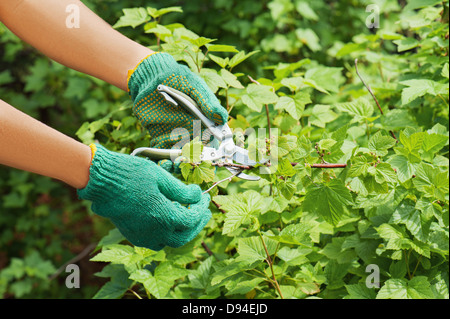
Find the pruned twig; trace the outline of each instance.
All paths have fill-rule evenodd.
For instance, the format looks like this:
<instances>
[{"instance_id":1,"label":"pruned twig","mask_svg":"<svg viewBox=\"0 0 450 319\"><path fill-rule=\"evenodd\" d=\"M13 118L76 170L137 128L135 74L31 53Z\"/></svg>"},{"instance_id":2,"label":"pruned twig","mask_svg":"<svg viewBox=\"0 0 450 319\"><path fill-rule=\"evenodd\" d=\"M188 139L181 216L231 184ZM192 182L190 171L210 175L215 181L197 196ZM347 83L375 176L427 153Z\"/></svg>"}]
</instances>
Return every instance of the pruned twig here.
<instances>
[{"instance_id":1,"label":"pruned twig","mask_svg":"<svg viewBox=\"0 0 450 319\"><path fill-rule=\"evenodd\" d=\"M205 191L204 190L203 194L207 193L213 189L214 187L223 182L227 180L230 180L230 182L232 178L242 172L239 170L237 171L230 176L216 182L209 188Z\"/></svg>"},{"instance_id":2,"label":"pruned twig","mask_svg":"<svg viewBox=\"0 0 450 319\"><path fill-rule=\"evenodd\" d=\"M60 267L58 269L55 273L48 277L48 280L52 280L58 276L61 272L65 270L68 265L71 264L75 263L82 259L87 255L88 255L90 251L96 247L97 245L93 243L92 243L87 246L87 247L83 249L83 251L76 256L71 259L64 264Z\"/></svg>"},{"instance_id":3,"label":"pruned twig","mask_svg":"<svg viewBox=\"0 0 450 319\"><path fill-rule=\"evenodd\" d=\"M347 167L347 163L315 163L313 164L305 163L305 166L308 166L314 168L343 168ZM232 167L244 170L246 170L254 168L254 166L245 165L230 163L212 163L213 166L222 167ZM292 166L298 165L300 163L292 162L291 163Z\"/></svg>"}]
</instances>

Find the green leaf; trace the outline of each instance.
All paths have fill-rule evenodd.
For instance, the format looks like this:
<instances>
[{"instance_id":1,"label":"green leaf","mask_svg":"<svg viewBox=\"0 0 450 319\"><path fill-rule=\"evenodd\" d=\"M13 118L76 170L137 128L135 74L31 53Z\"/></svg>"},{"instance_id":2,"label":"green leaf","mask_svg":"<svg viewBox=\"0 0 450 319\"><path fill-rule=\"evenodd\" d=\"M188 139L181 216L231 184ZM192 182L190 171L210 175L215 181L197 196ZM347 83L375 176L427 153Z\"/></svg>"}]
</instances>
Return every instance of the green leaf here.
<instances>
[{"instance_id":1,"label":"green leaf","mask_svg":"<svg viewBox=\"0 0 450 319\"><path fill-rule=\"evenodd\" d=\"M113 28L118 28L123 27L130 26L134 28L139 25L145 23L148 19L149 21L149 17L145 8L139 7L141 8L126 8L122 10L124 14L113 26Z\"/></svg>"},{"instance_id":2,"label":"green leaf","mask_svg":"<svg viewBox=\"0 0 450 319\"><path fill-rule=\"evenodd\" d=\"M442 148L448 144L449 138L448 136L439 134L432 133L426 132L423 137L422 148L424 152L425 153L421 156L426 160L431 161L434 157Z\"/></svg>"},{"instance_id":3,"label":"green leaf","mask_svg":"<svg viewBox=\"0 0 450 319\"><path fill-rule=\"evenodd\" d=\"M233 260L227 260L225 265L224 265L212 275L211 284L212 285L216 285L221 283L228 278L236 274L244 271L248 269L252 269L252 265L247 262L242 260L238 261L235 259L231 259Z\"/></svg>"},{"instance_id":4,"label":"green leaf","mask_svg":"<svg viewBox=\"0 0 450 319\"><path fill-rule=\"evenodd\" d=\"M352 121L359 122L365 121L371 117L374 111L372 104L366 99L366 98L362 97L358 99L351 102L341 103L335 104L336 108L341 111L349 114L353 117Z\"/></svg>"},{"instance_id":5,"label":"green leaf","mask_svg":"<svg viewBox=\"0 0 450 319\"><path fill-rule=\"evenodd\" d=\"M357 283L359 284L345 285L345 287L349 295L345 298L350 299L375 299L376 297L376 293L374 289L372 288L368 288L366 284L364 283Z\"/></svg>"},{"instance_id":6,"label":"green leaf","mask_svg":"<svg viewBox=\"0 0 450 319\"><path fill-rule=\"evenodd\" d=\"M276 150L278 157L282 157L286 155L296 148L297 146L297 136L293 135L283 135L278 137L276 145L273 145L274 143L270 144L272 145L276 147Z\"/></svg>"},{"instance_id":7,"label":"green leaf","mask_svg":"<svg viewBox=\"0 0 450 319\"><path fill-rule=\"evenodd\" d=\"M200 184L203 182L211 182L214 180L215 174L215 169L211 164L210 162L204 161L194 168L191 177L191 181L196 184Z\"/></svg>"},{"instance_id":8,"label":"green leaf","mask_svg":"<svg viewBox=\"0 0 450 319\"><path fill-rule=\"evenodd\" d=\"M378 132L372 135L369 140L368 147L369 149L377 155L384 156L388 154L387 150L395 146L396 145L396 141L393 137L385 135L383 135L381 131L378 131Z\"/></svg>"},{"instance_id":9,"label":"green leaf","mask_svg":"<svg viewBox=\"0 0 450 319\"><path fill-rule=\"evenodd\" d=\"M447 172L443 172L429 164L424 163L420 163L416 168L416 178L413 179L413 183L418 190L425 193L427 197L435 198L442 201L446 201L448 199L449 185L449 180Z\"/></svg>"},{"instance_id":10,"label":"green leaf","mask_svg":"<svg viewBox=\"0 0 450 319\"><path fill-rule=\"evenodd\" d=\"M443 2L439 0L409 0L407 3L407 4L404 9L405 10L412 10L420 8L429 7L436 6L434 5L439 4Z\"/></svg>"},{"instance_id":11,"label":"green leaf","mask_svg":"<svg viewBox=\"0 0 450 319\"><path fill-rule=\"evenodd\" d=\"M389 184L395 184L397 181L397 176L395 172L389 163L380 163L375 166L371 166L368 170L369 173L374 176L377 183L381 184L385 182Z\"/></svg>"},{"instance_id":12,"label":"green leaf","mask_svg":"<svg viewBox=\"0 0 450 319\"><path fill-rule=\"evenodd\" d=\"M200 156L203 150L203 145L201 141L200 141L198 137L197 137L189 143L186 143L182 148L182 156L188 159L190 163L196 163L200 162Z\"/></svg>"},{"instance_id":13,"label":"green leaf","mask_svg":"<svg viewBox=\"0 0 450 319\"><path fill-rule=\"evenodd\" d=\"M349 172L349 176L351 177L366 176L368 170L371 166L372 162L373 159L367 154L361 154L352 158L352 164L350 167Z\"/></svg>"},{"instance_id":14,"label":"green leaf","mask_svg":"<svg viewBox=\"0 0 450 319\"><path fill-rule=\"evenodd\" d=\"M312 251L311 249L307 248L300 247L294 248L290 248L285 246L280 249L277 252L276 256L285 262L289 265L296 266L309 262L309 259L305 256Z\"/></svg>"},{"instance_id":15,"label":"green leaf","mask_svg":"<svg viewBox=\"0 0 450 319\"><path fill-rule=\"evenodd\" d=\"M178 6L172 6L174 7L169 7L160 9L150 8L152 7L147 7L147 11L149 15L155 19L161 16L171 12L183 12L182 8Z\"/></svg>"},{"instance_id":16,"label":"green leaf","mask_svg":"<svg viewBox=\"0 0 450 319\"><path fill-rule=\"evenodd\" d=\"M322 47L320 44L320 39L315 32L311 29L304 29L300 28L295 30L295 34L298 40L302 43L306 45L310 50L314 52L318 51L322 49Z\"/></svg>"},{"instance_id":17,"label":"green leaf","mask_svg":"<svg viewBox=\"0 0 450 319\"><path fill-rule=\"evenodd\" d=\"M413 118L407 110L403 109L394 109L386 112L384 116L380 118L382 124L386 130L397 130L402 129L409 126L417 127L417 124L415 118Z\"/></svg>"},{"instance_id":18,"label":"green leaf","mask_svg":"<svg viewBox=\"0 0 450 319\"><path fill-rule=\"evenodd\" d=\"M378 299L433 299L434 295L431 289L429 281L427 277L423 276L416 276L410 280L402 279L390 279L386 281L379 291L376 297Z\"/></svg>"},{"instance_id":19,"label":"green leaf","mask_svg":"<svg viewBox=\"0 0 450 319\"><path fill-rule=\"evenodd\" d=\"M318 16L310 6L307 1L297 1L295 5L295 7L298 13L308 20L316 21L320 20Z\"/></svg>"},{"instance_id":20,"label":"green leaf","mask_svg":"<svg viewBox=\"0 0 450 319\"><path fill-rule=\"evenodd\" d=\"M305 105L311 103L310 94L304 91L300 91L294 97L284 96L280 97L278 101L275 106L275 109L279 109L284 110L290 114L294 119L299 120L301 117L305 108Z\"/></svg>"},{"instance_id":21,"label":"green leaf","mask_svg":"<svg viewBox=\"0 0 450 319\"><path fill-rule=\"evenodd\" d=\"M408 158L402 155L395 155L390 158L388 162L392 165L391 166L397 170L397 176L400 182L403 183L410 179L414 175L415 171L415 168L408 159Z\"/></svg>"},{"instance_id":22,"label":"green leaf","mask_svg":"<svg viewBox=\"0 0 450 319\"><path fill-rule=\"evenodd\" d=\"M252 51L246 54L245 51L240 51L232 57L228 63L229 68L233 68L247 59L253 55L259 52L258 50L256 51Z\"/></svg>"},{"instance_id":23,"label":"green leaf","mask_svg":"<svg viewBox=\"0 0 450 319\"><path fill-rule=\"evenodd\" d=\"M316 83L320 83L320 87L324 88L327 92L328 91L336 93L339 92L339 87L346 81L342 73L343 68L337 67L333 67L319 66L314 68L309 69L305 74L305 79L312 80Z\"/></svg>"},{"instance_id":24,"label":"green leaf","mask_svg":"<svg viewBox=\"0 0 450 319\"><path fill-rule=\"evenodd\" d=\"M176 279L183 277L187 275L187 270L185 269L176 267L169 262L163 262L158 265L155 269L153 275L149 270L145 269L139 269L130 274L130 279L142 283L147 291L154 296L159 299L166 297L174 283Z\"/></svg>"},{"instance_id":25,"label":"green leaf","mask_svg":"<svg viewBox=\"0 0 450 319\"><path fill-rule=\"evenodd\" d=\"M216 93L219 88L226 88L227 86L223 78L219 75L217 71L212 69L202 68L199 75L203 78L213 93Z\"/></svg>"},{"instance_id":26,"label":"green leaf","mask_svg":"<svg viewBox=\"0 0 450 319\"><path fill-rule=\"evenodd\" d=\"M271 235L267 234L267 236L276 241L283 243L296 245L310 247L312 246L312 241L309 235L310 231L315 226L310 223L305 222L301 223L295 224L290 224L285 227L278 235Z\"/></svg>"},{"instance_id":27,"label":"green leaf","mask_svg":"<svg viewBox=\"0 0 450 319\"><path fill-rule=\"evenodd\" d=\"M283 158L278 162L277 171L277 175L283 176L292 177L296 172L290 162L287 158Z\"/></svg>"},{"instance_id":28,"label":"green leaf","mask_svg":"<svg viewBox=\"0 0 450 319\"><path fill-rule=\"evenodd\" d=\"M236 76L224 68L220 70L220 74L226 84L232 87L240 89L244 89L244 87L239 81Z\"/></svg>"},{"instance_id":29,"label":"green leaf","mask_svg":"<svg viewBox=\"0 0 450 319\"><path fill-rule=\"evenodd\" d=\"M90 259L90 261L107 262L116 263L125 265L129 263L134 253L133 247L127 245L115 244L111 244L113 245L104 246L101 252L97 254L97 255Z\"/></svg>"},{"instance_id":30,"label":"green leaf","mask_svg":"<svg viewBox=\"0 0 450 319\"><path fill-rule=\"evenodd\" d=\"M392 41L398 46L397 49L398 52L401 52L409 50L414 48L418 46L419 44L419 43L416 39L412 38L405 38L401 39Z\"/></svg>"},{"instance_id":31,"label":"green leaf","mask_svg":"<svg viewBox=\"0 0 450 319\"><path fill-rule=\"evenodd\" d=\"M155 27L146 29L145 33L153 33L159 35L157 36L166 35L171 35L172 33L172 31L164 26L159 24L158 23Z\"/></svg>"},{"instance_id":32,"label":"green leaf","mask_svg":"<svg viewBox=\"0 0 450 319\"><path fill-rule=\"evenodd\" d=\"M399 139L403 146L403 148L398 147L394 149L398 154L402 155L408 158L408 160L414 163L419 162L421 158L420 151L421 150L425 133L421 132L414 133L408 136L405 134L405 130L400 133Z\"/></svg>"},{"instance_id":33,"label":"green leaf","mask_svg":"<svg viewBox=\"0 0 450 319\"><path fill-rule=\"evenodd\" d=\"M239 228L241 225L250 221L250 216L265 212L268 208L262 196L258 192L251 190L231 196L222 196L224 195L215 196L214 199L220 206L220 208L227 212L224 223L222 232L224 235L229 234Z\"/></svg>"},{"instance_id":34,"label":"green leaf","mask_svg":"<svg viewBox=\"0 0 450 319\"><path fill-rule=\"evenodd\" d=\"M79 77L73 77L68 79L68 84L66 89L63 95L66 98L77 98L82 99L88 91L91 86L91 81L85 78Z\"/></svg>"},{"instance_id":35,"label":"green leaf","mask_svg":"<svg viewBox=\"0 0 450 319\"><path fill-rule=\"evenodd\" d=\"M409 87L402 89L402 104L406 104L411 102L417 98L429 94L435 96L441 94L449 94L448 83L440 83L432 80L424 79L414 79L412 80L408 80L400 82L400 84L404 85Z\"/></svg>"},{"instance_id":36,"label":"green leaf","mask_svg":"<svg viewBox=\"0 0 450 319\"><path fill-rule=\"evenodd\" d=\"M216 44L208 45L210 44L206 45L206 46L209 52L240 52L234 47L236 46L228 45L224 45Z\"/></svg>"},{"instance_id":37,"label":"green leaf","mask_svg":"<svg viewBox=\"0 0 450 319\"><path fill-rule=\"evenodd\" d=\"M331 106L327 105L316 104L312 110L312 113L309 119L310 123L319 127L325 128L325 125L333 121L337 118L337 114L331 110Z\"/></svg>"},{"instance_id":38,"label":"green leaf","mask_svg":"<svg viewBox=\"0 0 450 319\"><path fill-rule=\"evenodd\" d=\"M322 216L323 219L333 225L336 225L344 216L347 211L347 206L353 205L353 200L349 190L340 179L332 179L330 182L318 185L313 185L308 188L303 205L304 205L304 210Z\"/></svg>"},{"instance_id":39,"label":"green leaf","mask_svg":"<svg viewBox=\"0 0 450 319\"><path fill-rule=\"evenodd\" d=\"M253 263L257 261L262 261L268 258L263 244L259 236L251 236L253 237L240 238L238 242L238 246L237 250L239 255L235 261L245 261L249 263ZM273 255L275 251L278 243L274 240L263 236L264 242L268 251L269 255Z\"/></svg>"},{"instance_id":40,"label":"green leaf","mask_svg":"<svg viewBox=\"0 0 450 319\"><path fill-rule=\"evenodd\" d=\"M101 287L99 291L93 296L93 299L117 299L122 297L128 289L132 283L132 280L129 279L129 273L125 269L124 265L114 264L109 264L103 268L101 273L97 273L96 275L102 277L111 277L111 280Z\"/></svg>"},{"instance_id":41,"label":"green leaf","mask_svg":"<svg viewBox=\"0 0 450 319\"><path fill-rule=\"evenodd\" d=\"M269 86L265 85L260 85L252 83L247 86L245 93L242 97L242 102L250 108L255 111L260 112L263 105L267 104L276 103L278 99L277 95L273 92L273 88Z\"/></svg>"},{"instance_id":42,"label":"green leaf","mask_svg":"<svg viewBox=\"0 0 450 319\"><path fill-rule=\"evenodd\" d=\"M431 216L422 213L418 210L411 203L403 202L397 208L394 212L391 218L391 223L400 223L404 224L409 231L420 241L426 242L428 238L430 226L432 221Z\"/></svg>"},{"instance_id":43,"label":"green leaf","mask_svg":"<svg viewBox=\"0 0 450 319\"><path fill-rule=\"evenodd\" d=\"M225 68L228 64L229 60L228 56L227 58L223 58L210 54L207 56L216 63L222 68Z\"/></svg>"},{"instance_id":44,"label":"green leaf","mask_svg":"<svg viewBox=\"0 0 450 319\"><path fill-rule=\"evenodd\" d=\"M441 72L441 75L446 78L449 79L449 63L445 63L445 64Z\"/></svg>"}]
</instances>

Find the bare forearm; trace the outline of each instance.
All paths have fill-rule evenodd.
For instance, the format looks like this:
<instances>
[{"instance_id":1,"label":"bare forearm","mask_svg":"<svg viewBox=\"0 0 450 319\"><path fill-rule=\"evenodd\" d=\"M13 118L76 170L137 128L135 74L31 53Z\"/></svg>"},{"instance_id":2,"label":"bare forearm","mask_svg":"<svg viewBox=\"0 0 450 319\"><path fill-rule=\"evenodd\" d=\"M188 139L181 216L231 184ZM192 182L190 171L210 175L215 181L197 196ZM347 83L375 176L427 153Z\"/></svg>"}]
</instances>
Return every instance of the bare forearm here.
<instances>
[{"instance_id":1,"label":"bare forearm","mask_svg":"<svg viewBox=\"0 0 450 319\"><path fill-rule=\"evenodd\" d=\"M132 69L145 57L153 51L129 39L114 29L84 5L81 1L71 0L0 0L0 21L19 37L50 58L71 68L103 80L124 90L127 90L127 71ZM70 5L76 5L79 10L79 26L67 25L67 20L72 11L66 12Z\"/></svg>"},{"instance_id":2,"label":"bare forearm","mask_svg":"<svg viewBox=\"0 0 450 319\"><path fill-rule=\"evenodd\" d=\"M60 180L76 188L81 188L85 187L89 179L89 169L91 157L91 151L89 147L51 128L14 108L0 99L0 164L28 171Z\"/></svg>"}]
</instances>

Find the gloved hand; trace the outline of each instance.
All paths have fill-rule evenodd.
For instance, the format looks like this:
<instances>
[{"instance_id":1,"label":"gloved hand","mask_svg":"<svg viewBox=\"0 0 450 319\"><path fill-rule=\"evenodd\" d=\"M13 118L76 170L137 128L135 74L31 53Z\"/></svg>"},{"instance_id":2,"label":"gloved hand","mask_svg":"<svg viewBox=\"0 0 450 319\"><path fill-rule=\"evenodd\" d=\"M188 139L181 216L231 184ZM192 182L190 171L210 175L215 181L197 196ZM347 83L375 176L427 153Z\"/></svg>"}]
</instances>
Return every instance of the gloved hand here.
<instances>
[{"instance_id":1,"label":"gloved hand","mask_svg":"<svg viewBox=\"0 0 450 319\"><path fill-rule=\"evenodd\" d=\"M174 162L173 162L169 159L167 159L159 160L157 164L168 172L171 173L181 174L180 164L188 161L187 160L185 157L181 156L180 156L176 158Z\"/></svg>"},{"instance_id":2,"label":"gloved hand","mask_svg":"<svg viewBox=\"0 0 450 319\"><path fill-rule=\"evenodd\" d=\"M129 94L133 102L133 112L147 130L151 136L150 147L161 148L171 148L181 137L171 139L170 134L174 128L184 128L188 130L192 139L193 131L193 120L199 120L181 106L173 106L167 102L161 94L156 90L158 85L162 84L176 89L186 94L195 100L206 116L218 124L223 124L227 122L228 114L214 94L210 90L205 81L187 67L176 62L172 56L166 53L157 52L152 54L139 63L134 70L129 70L128 81Z\"/></svg>"},{"instance_id":3,"label":"gloved hand","mask_svg":"<svg viewBox=\"0 0 450 319\"><path fill-rule=\"evenodd\" d=\"M150 160L129 155L112 152L99 145L91 145L93 152L89 181L86 187L77 191L80 198L92 201L92 210L98 215L109 218L124 236L134 245L149 248L153 250L160 250L165 246L180 247L193 239L204 227L212 216L208 208L211 197L207 194L203 194L199 186L194 184L188 185L184 184L158 165Z\"/></svg>"}]
</instances>

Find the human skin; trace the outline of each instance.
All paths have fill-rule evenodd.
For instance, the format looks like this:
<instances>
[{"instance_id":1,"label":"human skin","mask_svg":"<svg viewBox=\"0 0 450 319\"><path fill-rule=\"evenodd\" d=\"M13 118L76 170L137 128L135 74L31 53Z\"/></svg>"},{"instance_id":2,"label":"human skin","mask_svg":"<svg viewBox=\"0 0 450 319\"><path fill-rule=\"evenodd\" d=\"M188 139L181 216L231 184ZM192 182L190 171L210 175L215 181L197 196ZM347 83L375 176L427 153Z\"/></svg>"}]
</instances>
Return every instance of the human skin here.
<instances>
[{"instance_id":1,"label":"human skin","mask_svg":"<svg viewBox=\"0 0 450 319\"><path fill-rule=\"evenodd\" d=\"M124 36L113 28L84 5L81 1L71 0L0 0L0 21L6 25L11 31L24 41L28 43L48 57L68 67L103 80L123 90L127 90L127 76L128 70L132 69L144 58L153 52L153 51ZM65 10L72 5L79 7L79 28L67 26L66 21L71 13Z\"/></svg>"},{"instance_id":2,"label":"human skin","mask_svg":"<svg viewBox=\"0 0 450 319\"><path fill-rule=\"evenodd\" d=\"M127 92L127 75L129 70L134 68L139 62L153 51L133 41L119 33L78 0L0 0L0 21L20 38L48 57L68 67L105 81ZM0 99L0 164L32 172L60 180L78 189L85 187L89 180L89 169L91 158L91 151L89 147L26 115ZM79 28L68 28L65 22L69 14L65 9L71 5L76 5L79 10Z\"/></svg>"},{"instance_id":3,"label":"human skin","mask_svg":"<svg viewBox=\"0 0 450 319\"><path fill-rule=\"evenodd\" d=\"M83 188L87 185L89 178L89 169L91 158L91 152L90 147L75 140L38 121L13 107L5 102L0 100L0 164L28 171L60 180L73 187L78 188Z\"/></svg>"}]
</instances>

